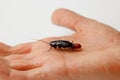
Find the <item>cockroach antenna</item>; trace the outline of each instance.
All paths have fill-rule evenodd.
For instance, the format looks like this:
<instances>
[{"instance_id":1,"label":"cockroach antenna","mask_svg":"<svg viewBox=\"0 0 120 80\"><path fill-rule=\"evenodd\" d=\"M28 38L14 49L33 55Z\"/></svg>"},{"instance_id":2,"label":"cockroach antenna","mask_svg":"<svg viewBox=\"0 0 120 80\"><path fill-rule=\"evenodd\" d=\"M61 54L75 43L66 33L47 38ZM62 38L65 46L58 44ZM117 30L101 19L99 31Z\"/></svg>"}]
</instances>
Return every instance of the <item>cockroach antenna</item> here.
<instances>
[{"instance_id":1,"label":"cockroach antenna","mask_svg":"<svg viewBox=\"0 0 120 80\"><path fill-rule=\"evenodd\" d=\"M37 40L40 41L49 45L50 45L50 49L48 50L49 52L52 48L52 45L51 47L50 43L47 42L42 40Z\"/></svg>"},{"instance_id":2,"label":"cockroach antenna","mask_svg":"<svg viewBox=\"0 0 120 80\"><path fill-rule=\"evenodd\" d=\"M40 41L49 45L49 43L45 41L41 40L37 40Z\"/></svg>"},{"instance_id":3,"label":"cockroach antenna","mask_svg":"<svg viewBox=\"0 0 120 80\"><path fill-rule=\"evenodd\" d=\"M49 42L48 42L41 40L33 39L31 40L40 41L49 45Z\"/></svg>"}]
</instances>

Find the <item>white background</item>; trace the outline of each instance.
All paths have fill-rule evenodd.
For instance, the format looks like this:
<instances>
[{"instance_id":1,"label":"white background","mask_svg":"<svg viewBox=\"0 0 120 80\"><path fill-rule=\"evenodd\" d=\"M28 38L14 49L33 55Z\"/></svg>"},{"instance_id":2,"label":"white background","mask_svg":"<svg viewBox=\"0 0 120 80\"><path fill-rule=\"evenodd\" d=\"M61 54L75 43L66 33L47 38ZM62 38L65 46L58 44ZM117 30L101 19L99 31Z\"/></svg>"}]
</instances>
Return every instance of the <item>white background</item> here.
<instances>
[{"instance_id":1,"label":"white background","mask_svg":"<svg viewBox=\"0 0 120 80\"><path fill-rule=\"evenodd\" d=\"M67 8L72 10L84 16L95 19L99 21L112 26L118 30L120 31L120 0L0 0L0 41L10 45L14 45L30 41L34 39L39 39L52 36L58 36L67 35L72 33L73 32L69 30L61 27L57 27L57 25L53 25L51 22L51 16L55 9L60 8Z\"/></svg>"}]
</instances>

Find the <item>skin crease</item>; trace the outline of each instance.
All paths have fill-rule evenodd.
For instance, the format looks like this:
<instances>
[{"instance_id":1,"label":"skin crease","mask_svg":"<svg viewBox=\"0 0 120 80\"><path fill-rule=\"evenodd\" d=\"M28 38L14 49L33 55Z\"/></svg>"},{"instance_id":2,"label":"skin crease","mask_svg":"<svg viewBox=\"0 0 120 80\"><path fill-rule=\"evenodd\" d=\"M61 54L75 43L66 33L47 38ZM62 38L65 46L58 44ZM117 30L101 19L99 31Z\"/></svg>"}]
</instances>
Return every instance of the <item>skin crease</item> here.
<instances>
[{"instance_id":1,"label":"skin crease","mask_svg":"<svg viewBox=\"0 0 120 80\"><path fill-rule=\"evenodd\" d=\"M64 26L69 29L70 29L76 32L75 33L71 35L67 36L57 37L52 37L41 40L48 42L55 40L60 40L60 39L64 40L73 41L76 43L80 43L82 47L81 49L77 51L67 50L51 49L49 52L50 47L48 44L44 43L39 40L34 42L25 43L11 47L4 47L4 51L7 51L3 52L3 46L8 46L4 44L2 46L0 45L1 55L6 54L6 52L8 52L9 55L0 58L0 80L120 80L120 32L107 25L91 19L82 16L77 14L76 13L66 9L58 9L53 13L52 18L52 22L57 25Z\"/></svg>"}]
</instances>

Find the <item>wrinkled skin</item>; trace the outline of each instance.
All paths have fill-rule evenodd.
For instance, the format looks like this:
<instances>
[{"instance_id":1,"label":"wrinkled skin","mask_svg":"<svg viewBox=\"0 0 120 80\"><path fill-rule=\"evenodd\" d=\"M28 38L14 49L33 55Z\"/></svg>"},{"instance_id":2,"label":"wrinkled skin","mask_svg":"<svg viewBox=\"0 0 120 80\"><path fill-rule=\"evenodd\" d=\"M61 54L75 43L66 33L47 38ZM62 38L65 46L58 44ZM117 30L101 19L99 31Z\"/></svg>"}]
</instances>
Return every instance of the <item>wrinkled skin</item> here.
<instances>
[{"instance_id":1,"label":"wrinkled skin","mask_svg":"<svg viewBox=\"0 0 120 80\"><path fill-rule=\"evenodd\" d=\"M76 32L72 35L60 37L53 37L47 38L42 40L49 42L53 40L58 40L62 39L63 40L74 41L74 43L80 43L83 47L79 50L64 50L54 49L54 48L49 51L48 51L50 47L49 45L39 40L34 42L24 43L13 47L4 47L8 55L0 58L0 78L3 80L120 80L120 32L110 27L111 26L96 21L82 16L75 13L69 10L65 9L58 9L53 13L52 18L52 22L57 25L64 26ZM2 53L0 54L6 54L0 49ZM8 46L6 45L2 44L5 46ZM0 48L2 48L1 44Z\"/></svg>"}]
</instances>

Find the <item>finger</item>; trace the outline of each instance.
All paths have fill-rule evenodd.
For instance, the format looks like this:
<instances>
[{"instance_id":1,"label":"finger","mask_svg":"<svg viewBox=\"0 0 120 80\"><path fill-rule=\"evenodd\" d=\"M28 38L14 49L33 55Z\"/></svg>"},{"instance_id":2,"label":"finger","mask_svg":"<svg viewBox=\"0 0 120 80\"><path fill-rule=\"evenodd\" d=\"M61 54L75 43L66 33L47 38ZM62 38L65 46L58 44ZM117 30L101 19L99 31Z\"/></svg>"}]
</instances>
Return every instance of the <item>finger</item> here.
<instances>
[{"instance_id":1,"label":"finger","mask_svg":"<svg viewBox=\"0 0 120 80\"><path fill-rule=\"evenodd\" d=\"M9 50L11 54L20 54L29 53L31 51L32 45L33 43L31 41L30 43L26 43L15 46L11 48L9 49L11 50Z\"/></svg>"},{"instance_id":2,"label":"finger","mask_svg":"<svg viewBox=\"0 0 120 80\"><path fill-rule=\"evenodd\" d=\"M11 55L4 57L4 58L9 61L15 60L19 60L20 58L20 60L24 58L27 54L13 54L15 55Z\"/></svg>"},{"instance_id":3,"label":"finger","mask_svg":"<svg viewBox=\"0 0 120 80\"><path fill-rule=\"evenodd\" d=\"M77 28L76 26L79 24L79 26L84 27L89 25L87 24L91 22L91 20L87 18L77 14L77 13L71 11L67 9L59 9L55 11L52 16L52 22L55 24L62 26L64 26L70 29L77 31L76 27Z\"/></svg>"},{"instance_id":4,"label":"finger","mask_svg":"<svg viewBox=\"0 0 120 80\"><path fill-rule=\"evenodd\" d=\"M11 47L1 42L0 43L0 56L5 56L9 54L9 49Z\"/></svg>"},{"instance_id":5,"label":"finger","mask_svg":"<svg viewBox=\"0 0 120 80\"><path fill-rule=\"evenodd\" d=\"M10 63L10 67L14 69L23 71L26 70L32 69L34 65L31 64L30 61L23 59L21 60L14 60Z\"/></svg>"},{"instance_id":6,"label":"finger","mask_svg":"<svg viewBox=\"0 0 120 80\"><path fill-rule=\"evenodd\" d=\"M7 61L9 61L9 65L12 68L16 69L16 66L18 69L21 69L21 66L23 66L24 65L24 63L27 63L28 65L29 61L28 62L25 62L26 60L24 60L24 57L26 57L27 54L14 54L14 55L9 55L9 56L4 57ZM24 60L24 61L23 61ZM15 67L15 68L14 67Z\"/></svg>"},{"instance_id":7,"label":"finger","mask_svg":"<svg viewBox=\"0 0 120 80\"><path fill-rule=\"evenodd\" d=\"M15 59L10 61L10 65L9 66L14 69L18 70L22 70L23 71L33 69L39 67L41 67L43 63L44 59L39 56L41 55L37 56L30 56L32 55L19 59Z\"/></svg>"},{"instance_id":8,"label":"finger","mask_svg":"<svg viewBox=\"0 0 120 80\"><path fill-rule=\"evenodd\" d=\"M33 53L25 54L17 54L11 55L7 57L4 58L9 61L10 64L8 65L12 68L18 70L23 70L21 71L32 69L38 67L40 67L41 66L43 61L44 61L44 58L43 57L45 56L40 54L43 52L39 51L40 52L36 51L37 52L34 51Z\"/></svg>"}]
</instances>

